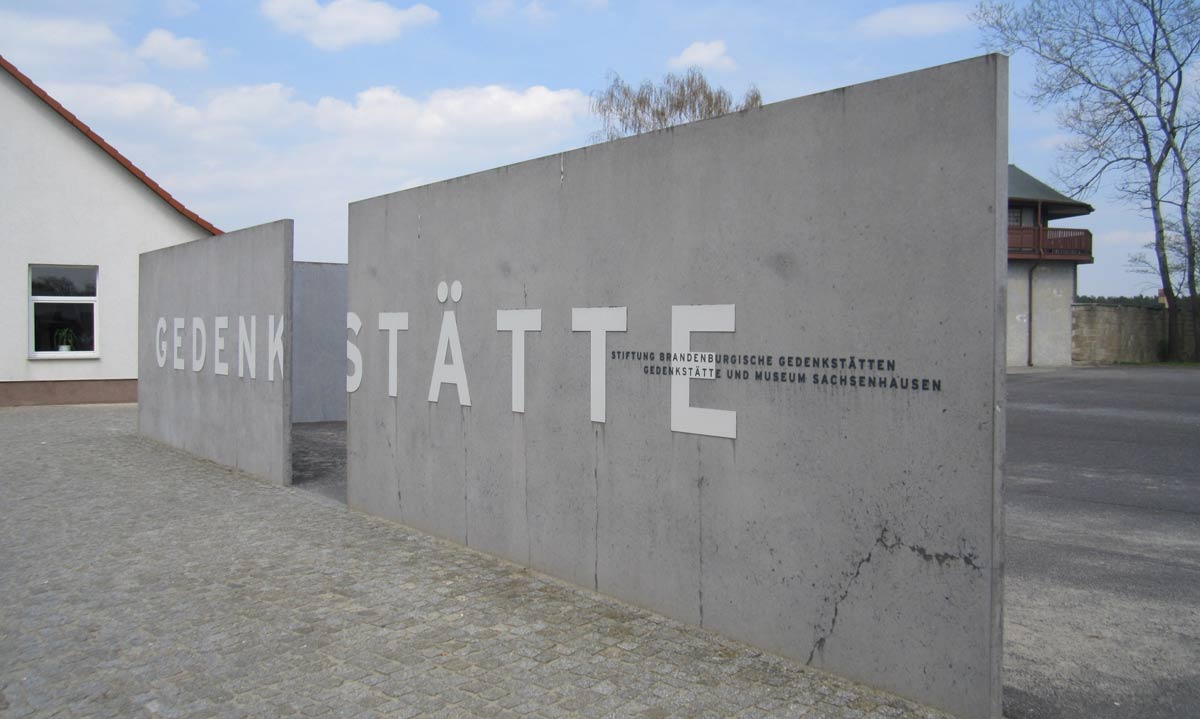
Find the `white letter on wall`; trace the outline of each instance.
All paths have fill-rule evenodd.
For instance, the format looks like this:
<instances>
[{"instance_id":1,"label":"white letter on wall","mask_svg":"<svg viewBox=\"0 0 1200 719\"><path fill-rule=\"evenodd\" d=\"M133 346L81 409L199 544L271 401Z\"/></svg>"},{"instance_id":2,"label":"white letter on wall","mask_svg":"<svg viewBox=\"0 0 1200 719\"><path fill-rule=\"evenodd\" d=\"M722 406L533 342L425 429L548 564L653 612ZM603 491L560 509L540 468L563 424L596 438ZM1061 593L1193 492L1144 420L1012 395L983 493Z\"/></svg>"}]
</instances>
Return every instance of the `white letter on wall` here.
<instances>
[{"instance_id":1,"label":"white letter on wall","mask_svg":"<svg viewBox=\"0 0 1200 719\"><path fill-rule=\"evenodd\" d=\"M183 370L185 366L181 352L183 339L183 333L185 321L183 317L175 317L173 320L173 368L177 370Z\"/></svg>"},{"instance_id":2,"label":"white letter on wall","mask_svg":"<svg viewBox=\"0 0 1200 719\"><path fill-rule=\"evenodd\" d=\"M206 325L201 317L193 317L192 324L192 371L199 372L203 367L206 359L207 349Z\"/></svg>"},{"instance_id":3,"label":"white letter on wall","mask_svg":"<svg viewBox=\"0 0 1200 719\"><path fill-rule=\"evenodd\" d=\"M228 376L229 372L229 367L228 363L222 360L222 353L225 348L225 342L224 331L228 329L228 316L218 316L214 318L214 370L215 374Z\"/></svg>"},{"instance_id":4,"label":"white letter on wall","mask_svg":"<svg viewBox=\"0 0 1200 719\"><path fill-rule=\"evenodd\" d=\"M250 379L256 379L256 315L251 315L248 332L244 316L239 315L238 367L238 377L245 377L245 368L248 364Z\"/></svg>"},{"instance_id":5,"label":"white letter on wall","mask_svg":"<svg viewBox=\"0 0 1200 719\"><path fill-rule=\"evenodd\" d=\"M428 402L439 402L441 384L448 383L456 385L461 406L471 406L469 392L456 319L454 310L444 311L428 398ZM452 359L447 363L443 362L448 349Z\"/></svg>"},{"instance_id":6,"label":"white letter on wall","mask_svg":"<svg viewBox=\"0 0 1200 719\"><path fill-rule=\"evenodd\" d=\"M690 407L690 377L673 374L671 378L671 431L718 437L736 438L736 411ZM674 355L690 353L690 336L692 332L733 332L735 327L735 305L685 305L672 307L671 349Z\"/></svg>"},{"instance_id":7,"label":"white letter on wall","mask_svg":"<svg viewBox=\"0 0 1200 719\"><path fill-rule=\"evenodd\" d=\"M361 352L348 335L346 346L347 358L353 367L353 371L346 376L346 391L351 394L358 389L362 380L362 357ZM356 338L363 324L358 315L353 312L347 312L347 328Z\"/></svg>"},{"instance_id":8,"label":"white letter on wall","mask_svg":"<svg viewBox=\"0 0 1200 719\"><path fill-rule=\"evenodd\" d=\"M525 413L525 394L524 390L525 368L525 331L541 331L541 309L523 309L521 310L497 310L497 331L512 331L512 378L511 382L512 394L512 412Z\"/></svg>"},{"instance_id":9,"label":"white letter on wall","mask_svg":"<svg viewBox=\"0 0 1200 719\"><path fill-rule=\"evenodd\" d=\"M281 376L283 374L284 362L284 354L282 340L282 335L284 327L284 318L280 315L278 327L275 323L275 317L272 313L269 318L268 381L274 381L274 371L277 360Z\"/></svg>"},{"instance_id":10,"label":"white letter on wall","mask_svg":"<svg viewBox=\"0 0 1200 719\"><path fill-rule=\"evenodd\" d=\"M397 341L398 331L408 330L408 312L380 312L378 316L379 330L388 332L388 395L395 398L398 394L397 381L397 358L398 350ZM359 381L361 381L361 371L358 371ZM346 383L349 389L349 376ZM358 348L354 347L355 353L358 353ZM359 328L354 328L356 333ZM348 352L350 346L348 341Z\"/></svg>"},{"instance_id":11,"label":"white letter on wall","mask_svg":"<svg viewBox=\"0 0 1200 719\"><path fill-rule=\"evenodd\" d=\"M165 367L168 354L168 345L165 336L167 331L166 318L160 317L157 322L155 336L155 346L157 363L160 368Z\"/></svg>"},{"instance_id":12,"label":"white letter on wall","mask_svg":"<svg viewBox=\"0 0 1200 719\"><path fill-rule=\"evenodd\" d=\"M591 422L606 422L606 333L610 331L627 331L627 307L595 307L593 308L572 308L572 331L590 331L590 369L591 377L590 392Z\"/></svg>"}]
</instances>

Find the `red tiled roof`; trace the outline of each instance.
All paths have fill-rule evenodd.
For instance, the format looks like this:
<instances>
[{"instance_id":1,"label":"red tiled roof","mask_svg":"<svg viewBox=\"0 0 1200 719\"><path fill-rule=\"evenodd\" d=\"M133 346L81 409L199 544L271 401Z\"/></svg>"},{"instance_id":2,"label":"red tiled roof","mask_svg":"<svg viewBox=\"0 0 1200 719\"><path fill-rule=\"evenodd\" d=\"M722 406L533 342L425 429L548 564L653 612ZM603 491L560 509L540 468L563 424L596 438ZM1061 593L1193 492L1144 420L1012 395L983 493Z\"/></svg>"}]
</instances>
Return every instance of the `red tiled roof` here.
<instances>
[{"instance_id":1,"label":"red tiled roof","mask_svg":"<svg viewBox=\"0 0 1200 719\"><path fill-rule=\"evenodd\" d=\"M0 66L12 76L115 160L135 177L182 215L213 235L224 234L220 230L182 204L95 132L2 56L0 54Z\"/></svg>"}]
</instances>

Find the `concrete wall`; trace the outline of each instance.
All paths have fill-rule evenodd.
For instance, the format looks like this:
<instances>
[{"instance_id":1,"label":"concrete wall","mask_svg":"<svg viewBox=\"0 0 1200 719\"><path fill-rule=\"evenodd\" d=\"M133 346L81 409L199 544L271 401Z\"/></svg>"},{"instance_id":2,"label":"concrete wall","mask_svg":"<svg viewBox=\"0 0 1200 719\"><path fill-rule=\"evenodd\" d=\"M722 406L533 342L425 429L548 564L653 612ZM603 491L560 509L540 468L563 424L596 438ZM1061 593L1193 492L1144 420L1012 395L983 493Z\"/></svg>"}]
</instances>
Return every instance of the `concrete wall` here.
<instances>
[{"instance_id":1,"label":"concrete wall","mask_svg":"<svg viewBox=\"0 0 1200 719\"><path fill-rule=\"evenodd\" d=\"M182 216L8 73L0 70L0 118L4 118L0 139L0 257L0 337L0 382L131 379L137 376L138 254L209 235L202 228ZM32 356L30 341L29 265L81 265L98 267L95 356L66 355Z\"/></svg>"},{"instance_id":2,"label":"concrete wall","mask_svg":"<svg viewBox=\"0 0 1200 719\"><path fill-rule=\"evenodd\" d=\"M1072 323L1071 308L1075 295L1076 264L1064 262L1036 262L1024 260L1013 260L1008 263L1007 366L1029 366L1032 359L1032 366L1070 366L1072 359ZM1030 318L1030 299L1033 303L1031 333ZM1029 353L1030 338L1034 352ZM1031 296L1029 291L1031 280L1033 291Z\"/></svg>"},{"instance_id":3,"label":"concrete wall","mask_svg":"<svg viewBox=\"0 0 1200 719\"><path fill-rule=\"evenodd\" d=\"M347 264L295 262L293 280L293 323L292 422L346 421L346 397L345 386L346 364L345 325L347 306Z\"/></svg>"},{"instance_id":4,"label":"concrete wall","mask_svg":"<svg viewBox=\"0 0 1200 719\"><path fill-rule=\"evenodd\" d=\"M1074 362L1080 364L1101 364L1153 362L1162 361L1167 341L1167 311L1163 308L1154 308L1084 304L1072 306L1073 332L1072 341ZM1180 312L1180 336L1183 340L1185 352L1191 352L1190 317L1189 312Z\"/></svg>"},{"instance_id":5,"label":"concrete wall","mask_svg":"<svg viewBox=\"0 0 1200 719\"><path fill-rule=\"evenodd\" d=\"M1001 488L1003 397L1007 72L1005 58L989 56L592 147L355 203L350 212L351 387L348 438L349 504L839 673L973 718L1000 716ZM672 368L669 354L688 346L720 356ZM664 367L713 377L663 376Z\"/></svg>"},{"instance_id":6,"label":"concrete wall","mask_svg":"<svg viewBox=\"0 0 1200 719\"><path fill-rule=\"evenodd\" d=\"M211 460L285 485L291 482L292 264L293 221L283 220L141 255L139 316L138 429L146 435Z\"/></svg>"}]
</instances>

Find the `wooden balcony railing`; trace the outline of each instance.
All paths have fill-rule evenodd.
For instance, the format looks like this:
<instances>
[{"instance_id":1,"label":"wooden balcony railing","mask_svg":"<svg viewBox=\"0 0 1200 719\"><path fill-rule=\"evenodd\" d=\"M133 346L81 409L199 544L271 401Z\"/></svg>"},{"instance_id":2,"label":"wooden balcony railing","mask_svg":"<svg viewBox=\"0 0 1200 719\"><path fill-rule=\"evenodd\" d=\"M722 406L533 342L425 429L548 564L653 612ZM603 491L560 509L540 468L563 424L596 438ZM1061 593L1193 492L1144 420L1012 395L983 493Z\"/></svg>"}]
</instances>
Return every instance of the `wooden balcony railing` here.
<instances>
[{"instance_id":1,"label":"wooden balcony railing","mask_svg":"<svg viewBox=\"0 0 1200 719\"><path fill-rule=\"evenodd\" d=\"M1092 236L1089 230L1082 229L1012 226L1008 227L1008 259L1027 259L1069 261L1080 263L1093 263L1092 248Z\"/></svg>"}]
</instances>

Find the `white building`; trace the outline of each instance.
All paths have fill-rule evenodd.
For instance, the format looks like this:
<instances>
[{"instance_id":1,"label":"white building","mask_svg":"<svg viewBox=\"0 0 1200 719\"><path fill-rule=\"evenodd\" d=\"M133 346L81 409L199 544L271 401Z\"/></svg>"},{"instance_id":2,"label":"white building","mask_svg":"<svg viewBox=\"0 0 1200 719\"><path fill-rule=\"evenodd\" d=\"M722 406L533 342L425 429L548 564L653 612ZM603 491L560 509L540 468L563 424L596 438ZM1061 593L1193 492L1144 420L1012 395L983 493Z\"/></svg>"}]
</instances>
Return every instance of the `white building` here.
<instances>
[{"instance_id":1,"label":"white building","mask_svg":"<svg viewBox=\"0 0 1200 719\"><path fill-rule=\"evenodd\" d=\"M0 257L0 335L6 338L0 345L0 405L76 402L129 401L136 399L138 270L140 253L220 233L216 227L186 208L4 58L0 59Z\"/></svg>"},{"instance_id":2,"label":"white building","mask_svg":"<svg viewBox=\"0 0 1200 719\"><path fill-rule=\"evenodd\" d=\"M1014 165L1009 165L1007 318L1007 366L1070 366L1072 355L1072 305L1076 298L1078 265L1092 263L1092 235L1089 230L1048 226L1051 221L1084 216L1094 211L1089 204L1067 197Z\"/></svg>"}]
</instances>

